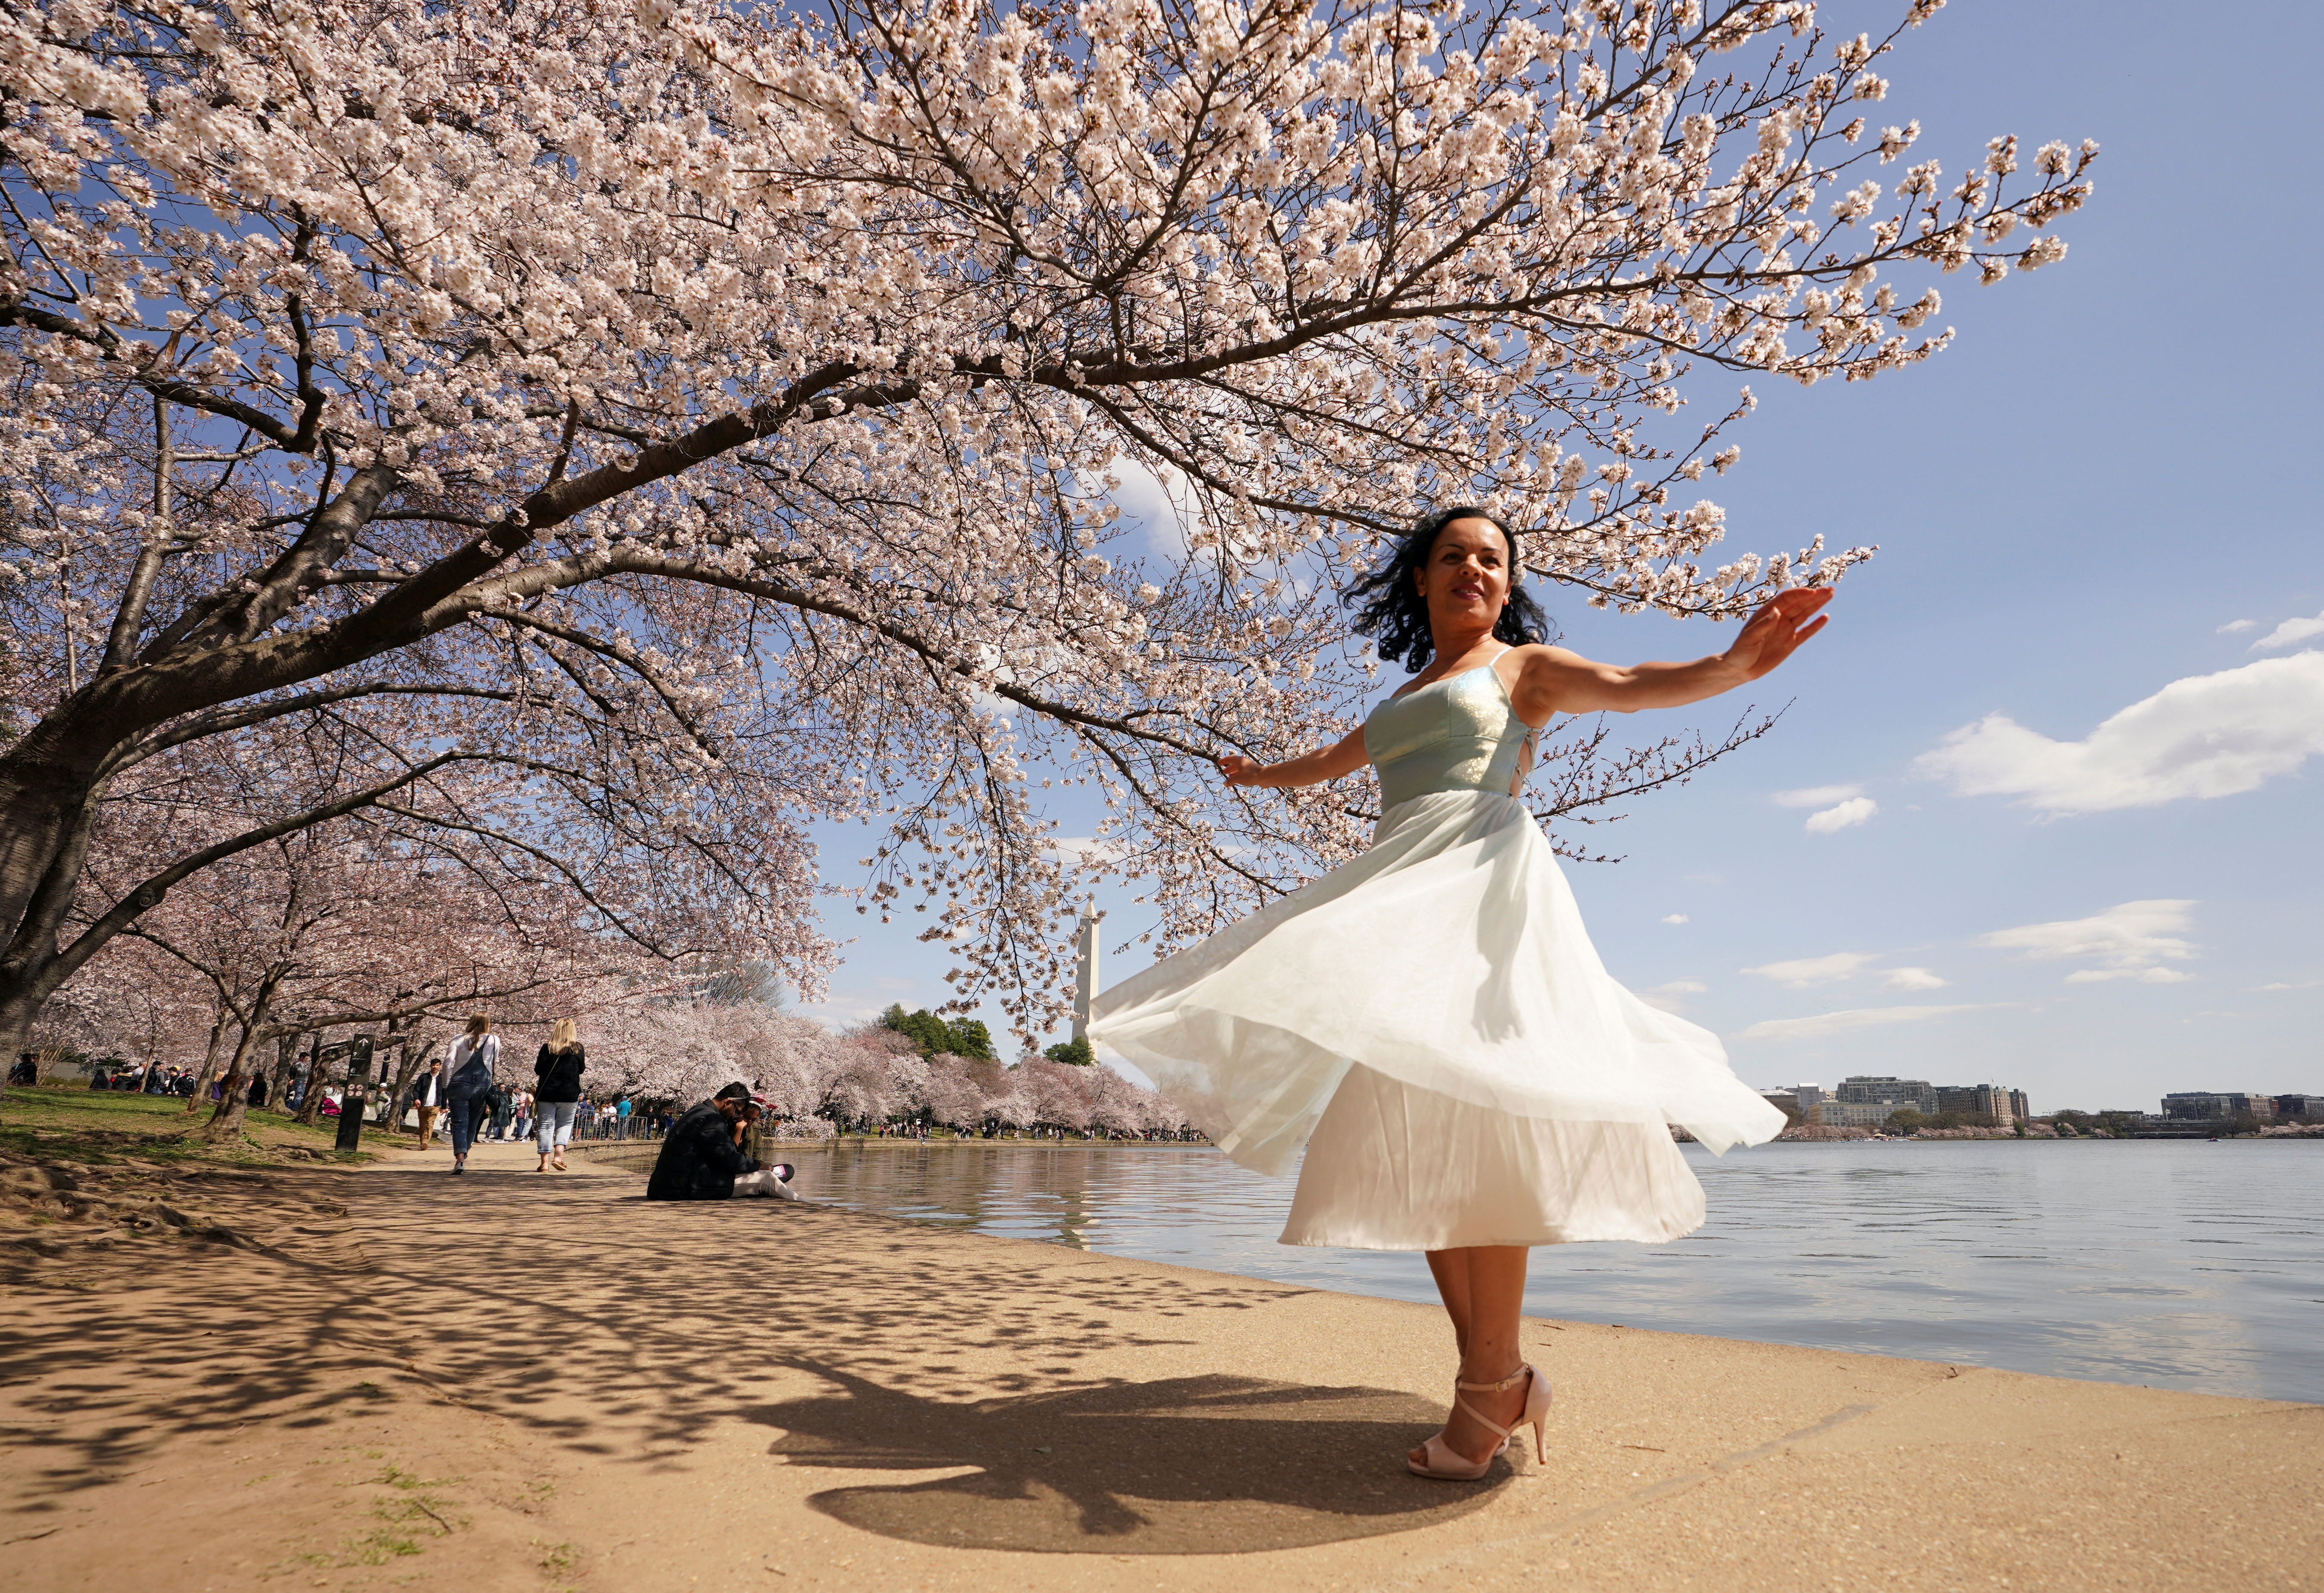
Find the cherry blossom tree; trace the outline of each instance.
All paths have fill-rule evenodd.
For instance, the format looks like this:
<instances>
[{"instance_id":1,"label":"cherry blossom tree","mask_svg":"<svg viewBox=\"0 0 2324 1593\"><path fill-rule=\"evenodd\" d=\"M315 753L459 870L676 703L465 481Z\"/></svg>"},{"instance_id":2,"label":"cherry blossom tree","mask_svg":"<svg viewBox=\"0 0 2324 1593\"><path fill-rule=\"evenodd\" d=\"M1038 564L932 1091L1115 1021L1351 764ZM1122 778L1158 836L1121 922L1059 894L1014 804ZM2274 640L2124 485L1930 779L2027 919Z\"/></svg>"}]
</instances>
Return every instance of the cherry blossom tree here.
<instances>
[{"instance_id":1,"label":"cherry blossom tree","mask_svg":"<svg viewBox=\"0 0 2324 1593\"><path fill-rule=\"evenodd\" d=\"M42 1077L49 1079L58 1060L71 1052L94 1059L116 1055L145 1064L196 1068L206 1085L223 1046L230 1042L229 1017L208 981L150 945L126 939L107 947L106 976L72 981L53 998L25 1042L37 1054Z\"/></svg>"},{"instance_id":2,"label":"cherry blossom tree","mask_svg":"<svg viewBox=\"0 0 2324 1593\"><path fill-rule=\"evenodd\" d=\"M441 848L420 849L371 815L291 833L236 853L190 878L113 943L74 983L117 983L128 944L161 953L208 983L233 1039L208 1134L217 1138L238 1134L256 1059L267 1042L361 1026L401 1051L408 1073L425 1018L450 1026L479 1008L521 1023L595 983L634 971L635 954L576 924L558 882L490 870L493 854L447 855ZM155 836L143 849L108 848L99 861L114 866L171 843ZM321 1098L311 1089L300 1115L312 1122ZM277 1092L294 1051L287 1045L278 1061Z\"/></svg>"},{"instance_id":3,"label":"cherry blossom tree","mask_svg":"<svg viewBox=\"0 0 2324 1593\"><path fill-rule=\"evenodd\" d=\"M1030 1027L1056 1005L1065 907L1088 873L1152 881L1153 935L1181 940L1290 887L1362 839L1360 796L1217 789L1213 755L1274 756L1344 726L1370 678L1331 594L1424 504L1480 501L1526 529L1529 570L1592 602L1721 619L1789 585L1836 580L1863 548L1714 555L1725 515L1695 484L1736 462L1734 373L1808 382L1893 372L1941 348L1937 272L1996 281L2064 253L2051 225L2083 202L2093 148L1996 138L1950 181L1908 121L1880 126L1886 55L1941 0L1908 0L1889 36L1826 37L1805 0L1498 0L1486 5L1121 0L1013 11L972 0L837 0L804 16L669 0L515 0L484 10L404 0L290 0L263 7L33 0L0 14L0 446L7 487L1 515L0 1052L76 969L201 870L309 826L374 813L556 872L595 929L660 956L750 954L808 989L825 961L806 821L870 819L864 909L918 911L957 955L954 1008L998 992ZM97 886L108 806L183 787L222 765L287 773L243 827ZM1139 548L1116 520L1109 489L1132 469L1167 482L1183 503L1184 553ZM1112 813L1097 848L1059 852L1039 793L1055 779L1094 782ZM1569 788L1582 805L1658 777L1645 767Z\"/></svg>"}]
</instances>

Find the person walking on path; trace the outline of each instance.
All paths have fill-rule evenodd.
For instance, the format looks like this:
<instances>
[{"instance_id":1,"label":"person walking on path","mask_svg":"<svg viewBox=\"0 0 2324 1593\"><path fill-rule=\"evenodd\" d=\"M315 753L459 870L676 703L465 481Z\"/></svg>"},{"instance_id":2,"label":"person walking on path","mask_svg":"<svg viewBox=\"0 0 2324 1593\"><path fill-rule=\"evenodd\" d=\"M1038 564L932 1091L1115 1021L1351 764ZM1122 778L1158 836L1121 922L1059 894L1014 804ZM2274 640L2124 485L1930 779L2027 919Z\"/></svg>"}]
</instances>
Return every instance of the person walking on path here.
<instances>
[{"instance_id":1,"label":"person walking on path","mask_svg":"<svg viewBox=\"0 0 2324 1593\"><path fill-rule=\"evenodd\" d=\"M438 1116L445 1108L447 1099L443 1059L436 1058L429 1061L429 1071L414 1082L410 1098L410 1106L418 1111L418 1130L420 1147L424 1150L429 1147Z\"/></svg>"},{"instance_id":2,"label":"person walking on path","mask_svg":"<svg viewBox=\"0 0 2324 1593\"><path fill-rule=\"evenodd\" d=\"M453 1174L464 1174L466 1156L488 1112L490 1098L497 1083L496 1070L501 1041L490 1032L490 1018L478 1013L469 1019L465 1035L454 1046L446 1090L454 1156Z\"/></svg>"},{"instance_id":3,"label":"person walking on path","mask_svg":"<svg viewBox=\"0 0 2324 1593\"><path fill-rule=\"evenodd\" d=\"M535 1171L567 1170L563 1149L570 1143L581 1097L580 1081L586 1065L585 1048L577 1038L577 1024L570 1017L558 1020L548 1043L541 1046L536 1058L536 1143L540 1160Z\"/></svg>"},{"instance_id":4,"label":"person walking on path","mask_svg":"<svg viewBox=\"0 0 2324 1593\"><path fill-rule=\"evenodd\" d=\"M1406 1457L1423 1478L1477 1480L1522 1425L1542 1455L1550 1386L1519 1352L1527 1246L1590 1240L1668 1241L1702 1223L1704 1196L1666 1127L1679 1123L1715 1153L1774 1137L1784 1115L1734 1076L1715 1036L1642 1002L1603 970L1548 843L1518 796L1542 728L1554 716L1679 706L1762 677L1822 627L1830 590L1786 590L1759 608L1724 653L1683 664L1603 665L1545 643L1547 618L1522 586L1517 536L1482 510L1460 506L1432 512L1349 594L1357 629L1415 677L1337 744L1273 766L1229 754L1219 764L1230 787L1304 787L1376 767L1382 810L1370 851L1231 928L1117 985L1093 1002L1088 1036L1137 1064L1238 1162L1274 1174L1307 1145L1282 1243L1425 1252L1460 1356L1452 1408L1443 1429Z\"/></svg>"}]
</instances>

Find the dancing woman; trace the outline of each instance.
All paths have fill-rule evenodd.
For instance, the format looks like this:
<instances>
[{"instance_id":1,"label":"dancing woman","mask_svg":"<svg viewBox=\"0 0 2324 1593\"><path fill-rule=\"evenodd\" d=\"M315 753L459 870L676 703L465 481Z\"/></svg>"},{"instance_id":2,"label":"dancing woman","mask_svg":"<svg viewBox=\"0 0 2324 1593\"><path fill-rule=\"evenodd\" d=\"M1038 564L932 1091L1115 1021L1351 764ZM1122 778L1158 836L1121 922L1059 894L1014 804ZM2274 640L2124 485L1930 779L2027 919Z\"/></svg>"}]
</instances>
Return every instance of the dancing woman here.
<instances>
[{"instance_id":1,"label":"dancing woman","mask_svg":"<svg viewBox=\"0 0 2324 1593\"><path fill-rule=\"evenodd\" d=\"M1550 1388L1521 1355L1519 1332L1527 1246L1602 1239L1665 1242L1700 1226L1704 1196L1666 1128L1678 1122L1714 1152L1772 1137L1785 1119L1732 1073L1713 1035L1640 1001L1603 970L1548 843L1517 797L1541 728L1554 715L1679 706L1765 676L1824 625L1829 590L1789 590L1758 609L1725 653L1684 664L1600 665L1545 642L1545 616L1517 584L1517 537L1480 510L1458 506L1425 516L1388 562L1353 589L1358 630L1416 676L1336 745L1273 766L1231 755L1219 762L1231 787L1298 787L1377 767L1383 813L1365 855L1098 997L1089 1033L1139 1066L1239 1163L1275 1174L1307 1146L1283 1243L1425 1252L1453 1329L1460 1367L1447 1425L1406 1457L1421 1477L1481 1478L1515 1429L1530 1424L1541 1455Z\"/></svg>"}]
</instances>

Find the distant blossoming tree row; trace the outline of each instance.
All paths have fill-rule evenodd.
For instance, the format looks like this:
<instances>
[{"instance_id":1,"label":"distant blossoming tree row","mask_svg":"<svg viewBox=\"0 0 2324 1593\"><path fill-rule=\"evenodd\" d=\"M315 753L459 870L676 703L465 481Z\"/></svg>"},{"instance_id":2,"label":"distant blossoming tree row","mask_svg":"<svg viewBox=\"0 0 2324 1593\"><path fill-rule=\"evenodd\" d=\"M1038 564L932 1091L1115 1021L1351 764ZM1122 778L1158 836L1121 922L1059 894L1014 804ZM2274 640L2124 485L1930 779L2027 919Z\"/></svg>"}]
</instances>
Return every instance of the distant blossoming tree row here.
<instances>
[{"instance_id":1,"label":"distant blossoming tree row","mask_svg":"<svg viewBox=\"0 0 2324 1593\"><path fill-rule=\"evenodd\" d=\"M1526 529L1532 572L1597 603L1727 617L1783 586L1836 579L1864 548L1713 555L1725 517L1694 485L1738 457L1720 433L1750 407L1725 388L1707 420L1677 418L1708 375L1860 380L1941 347L1932 273L1966 269L1987 281L2056 261L2094 150L1997 138L1954 178L1914 153L1917 124L1875 125L1892 36L1826 37L1803 0L1497 0L1493 5L1113 0L1016 11L975 0L840 0L798 14L669 0L287 0L263 6L26 0L0 22L0 1053L11 1052L64 982L212 868L312 830L395 870L510 884L527 935L588 935L662 960L748 954L809 992L830 958L808 824L860 817L878 833L851 885L866 911L917 910L957 958L952 1010L998 995L1029 1035L1056 1010L1066 908L1093 874L1150 883L1152 936L1173 943L1241 913L1361 842L1362 795L1220 791L1213 755L1277 755L1344 726L1370 677L1331 595L1422 505L1484 501ZM1541 788L1551 817L1684 773L1716 745L1603 757L1585 730ZM1107 486L1132 466L1165 480L1183 503L1184 550L1140 549L1116 521ZM1056 778L1095 783L1112 814L1095 846L1059 848L1040 791Z\"/></svg>"},{"instance_id":2,"label":"distant blossoming tree row","mask_svg":"<svg viewBox=\"0 0 2324 1593\"><path fill-rule=\"evenodd\" d=\"M576 1017L589 1057L584 1082L590 1096L689 1105L734 1079L751 1082L786 1118L816 1133L912 1119L973 1133L989 1128L1177 1133L1188 1121L1171 1103L1108 1068L1073 1065L1029 1054L1012 1067L992 1057L927 1050L917 1036L878 1023L839 1031L751 996L737 999L715 979L659 983L641 964L625 975L577 974L570 962L530 971L554 974L504 991L442 990L390 1025L334 996L355 977L327 961L277 980L270 994L281 1005L261 1008L246 981L266 978L238 964L194 970L149 940L127 940L108 953L115 978L74 981L34 1035L91 1054L201 1068L201 1083L229 1073L223 1056L242 1064L241 1079L265 1072L274 1104L314 1039L344 1038L355 1027L374 1036L399 1099L427 1059L447 1051L471 1003L489 1008L503 1037L502 1081L519 1089L531 1085L534 1051L558 1017ZM237 1132L244 1114L241 1091L230 1088L227 1101L212 1110L202 1091L193 1102ZM396 990L390 963L371 963L360 977L368 990ZM256 1042L279 1036L289 1042L278 1050ZM309 1116L323 1095L309 1091Z\"/></svg>"},{"instance_id":3,"label":"distant blossoming tree row","mask_svg":"<svg viewBox=\"0 0 2324 1593\"><path fill-rule=\"evenodd\" d=\"M598 1089L622 1088L649 1099L691 1102L735 1077L752 1082L788 1119L818 1119L843 1128L914 1119L973 1133L984 1126L1174 1133L1187 1127L1187 1119L1167 1100L1108 1068L1078 1066L1033 1055L1008 1066L994 1059L923 1050L915 1036L876 1024L843 1031L757 1003L652 1002L613 1007L595 1017L591 1055L608 1058Z\"/></svg>"}]
</instances>

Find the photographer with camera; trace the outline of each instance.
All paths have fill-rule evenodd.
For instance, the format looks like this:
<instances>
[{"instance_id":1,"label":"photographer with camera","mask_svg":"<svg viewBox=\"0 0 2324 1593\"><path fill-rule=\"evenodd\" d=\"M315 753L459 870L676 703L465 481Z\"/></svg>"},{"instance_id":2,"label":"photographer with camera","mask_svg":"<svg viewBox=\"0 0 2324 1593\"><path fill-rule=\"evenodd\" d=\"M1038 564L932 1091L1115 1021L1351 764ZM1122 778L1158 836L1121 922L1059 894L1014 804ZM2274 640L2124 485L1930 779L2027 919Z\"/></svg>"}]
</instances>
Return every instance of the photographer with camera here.
<instances>
[{"instance_id":1,"label":"photographer with camera","mask_svg":"<svg viewBox=\"0 0 2324 1593\"><path fill-rule=\"evenodd\" d=\"M722 1088L714 1097L689 1109L669 1131L650 1178L646 1197L650 1200L719 1200L746 1196L798 1199L788 1182L792 1170L786 1163L767 1169L740 1148L745 1134L762 1114L763 1102L752 1096L748 1087L738 1082Z\"/></svg>"}]
</instances>

